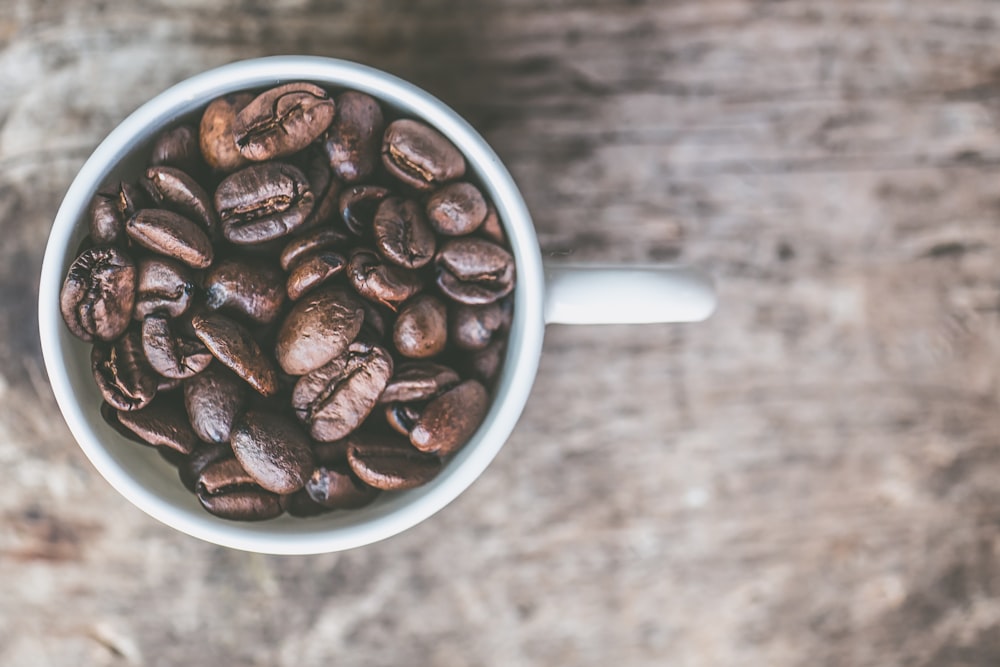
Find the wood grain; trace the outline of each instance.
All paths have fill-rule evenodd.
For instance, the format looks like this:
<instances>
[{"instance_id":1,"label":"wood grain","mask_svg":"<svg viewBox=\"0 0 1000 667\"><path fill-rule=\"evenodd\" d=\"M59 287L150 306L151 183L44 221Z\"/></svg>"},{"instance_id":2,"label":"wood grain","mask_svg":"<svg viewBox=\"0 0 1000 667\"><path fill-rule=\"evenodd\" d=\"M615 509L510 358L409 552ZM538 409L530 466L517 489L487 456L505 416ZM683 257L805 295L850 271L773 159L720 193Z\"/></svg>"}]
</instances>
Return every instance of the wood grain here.
<instances>
[{"instance_id":1,"label":"wood grain","mask_svg":"<svg viewBox=\"0 0 1000 667\"><path fill-rule=\"evenodd\" d=\"M790 3L749 0L350 1L124 0L0 0L0 465L0 665L236 664L529 665L991 666L1000 662L1000 172L1000 6L985 0L847 0ZM402 536L360 551L307 558L270 558L210 547L164 528L120 499L87 463L54 413L33 327L38 270L49 224L73 175L99 140L131 110L175 81L226 61L274 53L311 53L360 60L412 80L450 103L484 133L520 183L550 260L693 262L716 276L723 304L711 322L694 326L551 328L532 399L513 437L484 477L443 513Z\"/></svg>"}]
</instances>

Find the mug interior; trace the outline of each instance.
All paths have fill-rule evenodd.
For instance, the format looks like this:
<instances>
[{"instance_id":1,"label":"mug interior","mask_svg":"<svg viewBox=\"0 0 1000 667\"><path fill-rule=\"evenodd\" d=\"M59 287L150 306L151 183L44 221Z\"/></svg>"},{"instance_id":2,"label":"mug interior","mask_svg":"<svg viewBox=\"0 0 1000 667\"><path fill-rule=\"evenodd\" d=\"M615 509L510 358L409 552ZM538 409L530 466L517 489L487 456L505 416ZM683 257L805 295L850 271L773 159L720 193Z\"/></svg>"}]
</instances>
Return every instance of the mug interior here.
<instances>
[{"instance_id":1,"label":"mug interior","mask_svg":"<svg viewBox=\"0 0 1000 667\"><path fill-rule=\"evenodd\" d=\"M484 139L454 111L424 91L384 72L354 63L324 58L287 56L237 62L197 75L163 92L130 115L101 143L73 181L57 214L44 256L39 296L39 325L44 360L57 402L75 438L100 473L131 502L155 518L192 536L224 546L265 553L298 554L329 552L361 546L399 533L437 512L467 488L490 463L509 436L525 404L536 372L542 346L544 281L541 259L530 215L511 176ZM327 87L358 90L369 94L401 115L423 119L447 136L465 155L469 170L496 206L516 260L517 280L514 292L514 313L504 365L494 387L492 405L476 435L447 463L433 482L413 490L381 494L373 504L358 510L336 512L306 519L285 516L259 523L231 522L208 514L180 483L175 470L155 450L126 440L103 421L99 411L101 400L90 369L90 345L74 338L63 324L58 305L61 283L87 230L86 212L93 194L106 183L123 179L134 180L146 163L154 136L165 127L193 118L212 99L228 92L270 86L291 81L310 81Z\"/></svg>"}]
</instances>

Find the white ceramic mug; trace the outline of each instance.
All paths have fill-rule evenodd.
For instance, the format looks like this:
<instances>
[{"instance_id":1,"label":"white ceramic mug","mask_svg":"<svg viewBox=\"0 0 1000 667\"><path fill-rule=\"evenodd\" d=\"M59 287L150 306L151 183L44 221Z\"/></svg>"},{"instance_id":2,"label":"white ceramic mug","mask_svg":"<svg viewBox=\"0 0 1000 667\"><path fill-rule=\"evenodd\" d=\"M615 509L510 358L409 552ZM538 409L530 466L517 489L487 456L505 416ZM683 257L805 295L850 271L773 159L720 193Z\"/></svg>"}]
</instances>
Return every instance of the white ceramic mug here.
<instances>
[{"instance_id":1,"label":"white ceramic mug","mask_svg":"<svg viewBox=\"0 0 1000 667\"><path fill-rule=\"evenodd\" d=\"M237 62L194 76L155 97L124 120L95 150L70 187L55 219L44 257L39 296L39 324L44 361L60 410L83 451L109 483L144 512L181 531L219 545L263 553L302 554L337 551L361 546L392 536L426 519L457 497L483 472L510 435L526 403L538 367L545 324L687 322L703 320L714 310L715 298L711 283L699 273L687 267L575 266L543 264L530 215L512 177L483 138L455 112L425 91L386 73L351 62L315 57L284 56ZM107 181L136 177L148 156L151 141L160 130L200 110L212 99L230 92L302 80L367 92L404 115L421 118L442 132L465 154L468 166L498 210L515 255L517 274L514 315L504 366L496 384L494 402L479 430L428 485L413 490L383 494L369 507L306 519L286 517L259 523L233 523L208 514L177 479L176 471L151 450L127 441L106 424L99 413L101 398L92 378L89 359L90 346L74 338L63 324L58 307L60 287L78 244L87 232L86 212L92 196Z\"/></svg>"}]
</instances>

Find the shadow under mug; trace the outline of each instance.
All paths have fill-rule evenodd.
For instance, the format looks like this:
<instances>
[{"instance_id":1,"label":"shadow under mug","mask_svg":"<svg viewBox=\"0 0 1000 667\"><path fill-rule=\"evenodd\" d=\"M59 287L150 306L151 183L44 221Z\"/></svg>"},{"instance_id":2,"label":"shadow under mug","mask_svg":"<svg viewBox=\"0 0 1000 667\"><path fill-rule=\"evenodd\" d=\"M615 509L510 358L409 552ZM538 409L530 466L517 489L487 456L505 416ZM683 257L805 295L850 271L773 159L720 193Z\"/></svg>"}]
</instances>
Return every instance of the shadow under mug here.
<instances>
[{"instance_id":1,"label":"shadow under mug","mask_svg":"<svg viewBox=\"0 0 1000 667\"><path fill-rule=\"evenodd\" d=\"M113 487L144 512L175 529L216 544L260 553L297 554L329 552L359 547L394 535L428 518L463 492L489 465L511 433L525 405L538 368L546 323L630 323L699 321L711 315L716 303L711 281L693 269L683 267L592 266L544 265L530 215L514 180L485 140L453 110L420 88L379 70L351 62L317 57L281 56L236 62L199 74L170 88L132 113L99 145L70 186L54 222L44 256L39 297L39 324L44 361L59 408L84 453ZM304 520L285 516L261 523L236 523L207 514L177 480L176 472L151 449L136 446L111 429L98 413L101 400L90 371L89 346L73 337L63 324L58 306L61 284L78 244L87 233L86 214L93 193L110 180L135 177L146 161L152 140L161 129L193 115L214 98L230 92L304 80L335 88L347 88L369 93L400 114L422 119L446 135L465 155L470 175L477 179L500 215L516 261L517 281L514 293L514 313L504 365L496 384L492 406L477 432L428 485L408 491L382 494L375 503L359 510L336 512Z\"/></svg>"}]
</instances>

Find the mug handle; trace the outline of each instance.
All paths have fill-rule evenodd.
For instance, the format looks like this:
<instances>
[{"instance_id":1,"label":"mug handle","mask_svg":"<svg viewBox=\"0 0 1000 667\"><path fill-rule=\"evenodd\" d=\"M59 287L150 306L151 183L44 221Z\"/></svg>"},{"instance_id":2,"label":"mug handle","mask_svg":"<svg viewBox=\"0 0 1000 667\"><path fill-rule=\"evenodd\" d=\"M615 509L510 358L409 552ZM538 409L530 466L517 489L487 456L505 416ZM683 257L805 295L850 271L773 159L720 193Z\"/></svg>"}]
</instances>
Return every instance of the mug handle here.
<instances>
[{"instance_id":1,"label":"mug handle","mask_svg":"<svg viewBox=\"0 0 1000 667\"><path fill-rule=\"evenodd\" d=\"M544 316L545 324L601 324L695 322L707 319L715 309L717 301L712 281L703 273L691 267L662 265L652 266L547 263L544 268L546 286Z\"/></svg>"}]
</instances>

